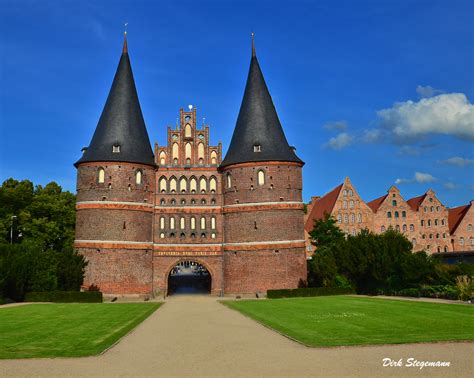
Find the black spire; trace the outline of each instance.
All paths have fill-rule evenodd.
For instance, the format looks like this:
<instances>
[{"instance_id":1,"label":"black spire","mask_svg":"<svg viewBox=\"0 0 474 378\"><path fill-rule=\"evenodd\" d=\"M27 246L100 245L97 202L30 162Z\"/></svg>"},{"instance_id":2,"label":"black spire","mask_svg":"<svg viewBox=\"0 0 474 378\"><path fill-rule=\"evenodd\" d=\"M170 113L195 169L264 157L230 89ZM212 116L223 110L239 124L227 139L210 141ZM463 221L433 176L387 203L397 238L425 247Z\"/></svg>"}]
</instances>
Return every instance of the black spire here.
<instances>
[{"instance_id":1,"label":"black spire","mask_svg":"<svg viewBox=\"0 0 474 378\"><path fill-rule=\"evenodd\" d=\"M270 94L267 87L256 56L253 32L252 35L252 54L249 72L245 90L236 125L228 151L220 167L246 162L271 161L279 161L304 163L296 156L293 149L289 146L280 122Z\"/></svg>"},{"instance_id":2,"label":"black spire","mask_svg":"<svg viewBox=\"0 0 474 378\"><path fill-rule=\"evenodd\" d=\"M125 32L123 49L117 70L108 97L89 147L85 151L81 159L75 163L75 166L83 162L108 161L138 163L154 165L154 158L139 102L128 53L126 34Z\"/></svg>"}]
</instances>

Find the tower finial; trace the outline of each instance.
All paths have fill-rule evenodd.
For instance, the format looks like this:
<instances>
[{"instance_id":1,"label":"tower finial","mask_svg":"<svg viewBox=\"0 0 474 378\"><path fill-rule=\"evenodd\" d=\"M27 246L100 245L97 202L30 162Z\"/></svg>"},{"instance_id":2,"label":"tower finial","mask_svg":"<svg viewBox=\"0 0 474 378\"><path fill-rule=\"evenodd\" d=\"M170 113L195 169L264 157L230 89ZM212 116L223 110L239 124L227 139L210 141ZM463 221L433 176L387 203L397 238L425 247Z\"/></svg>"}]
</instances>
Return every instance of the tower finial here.
<instances>
[{"instance_id":1,"label":"tower finial","mask_svg":"<svg viewBox=\"0 0 474 378\"><path fill-rule=\"evenodd\" d=\"M254 33L252 30L251 34L251 38L252 50L252 57L255 57L256 55L255 47L254 38Z\"/></svg>"},{"instance_id":2,"label":"tower finial","mask_svg":"<svg viewBox=\"0 0 474 378\"><path fill-rule=\"evenodd\" d=\"M123 50L122 52L123 54L128 53L127 38L127 30L128 22L124 23L124 37Z\"/></svg>"}]
</instances>

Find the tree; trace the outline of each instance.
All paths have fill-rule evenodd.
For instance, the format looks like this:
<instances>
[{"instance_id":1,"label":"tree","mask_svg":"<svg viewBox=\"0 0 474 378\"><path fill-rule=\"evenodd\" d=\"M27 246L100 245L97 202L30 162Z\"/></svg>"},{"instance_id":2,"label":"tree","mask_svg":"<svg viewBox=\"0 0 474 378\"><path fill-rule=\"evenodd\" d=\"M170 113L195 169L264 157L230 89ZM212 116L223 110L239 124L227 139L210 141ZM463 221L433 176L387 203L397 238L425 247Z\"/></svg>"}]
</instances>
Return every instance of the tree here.
<instances>
[{"instance_id":1,"label":"tree","mask_svg":"<svg viewBox=\"0 0 474 378\"><path fill-rule=\"evenodd\" d=\"M386 293L431 283L435 281L437 274L435 261L424 252L412 253L412 244L404 235L392 228L381 234L375 234L366 229L355 236L340 237L338 233L333 230L334 223L328 218L323 222L315 223L315 231L309 234L315 235L320 244L308 265L308 283L313 286L339 286L344 283L345 278L360 293Z\"/></svg>"},{"instance_id":2,"label":"tree","mask_svg":"<svg viewBox=\"0 0 474 378\"><path fill-rule=\"evenodd\" d=\"M22 241L32 241L60 252L64 247L71 245L74 239L75 217L75 195L62 189L57 183L52 182L43 187L39 185L34 188L32 183L28 180L20 181L8 178L0 188L0 241L10 242L10 231L12 224L12 216L17 216L13 223L14 229L13 243L18 243Z\"/></svg>"},{"instance_id":3,"label":"tree","mask_svg":"<svg viewBox=\"0 0 474 378\"><path fill-rule=\"evenodd\" d=\"M310 237L313 245L317 247L327 246L331 246L341 242L344 240L344 234L337 225L336 220L327 213L325 213L323 219L315 220L313 230L309 232Z\"/></svg>"},{"instance_id":4,"label":"tree","mask_svg":"<svg viewBox=\"0 0 474 378\"><path fill-rule=\"evenodd\" d=\"M43 187L39 185L34 187L32 182L27 180L19 181L12 179L7 179L0 188L0 298L5 297L17 300L22 300L25 293L30 291L79 290L82 283L86 264L83 256L77 254L73 248L75 221L75 195L62 189L57 183L52 182ZM12 224L12 216L16 217L13 224L13 244L10 244L10 232Z\"/></svg>"}]
</instances>

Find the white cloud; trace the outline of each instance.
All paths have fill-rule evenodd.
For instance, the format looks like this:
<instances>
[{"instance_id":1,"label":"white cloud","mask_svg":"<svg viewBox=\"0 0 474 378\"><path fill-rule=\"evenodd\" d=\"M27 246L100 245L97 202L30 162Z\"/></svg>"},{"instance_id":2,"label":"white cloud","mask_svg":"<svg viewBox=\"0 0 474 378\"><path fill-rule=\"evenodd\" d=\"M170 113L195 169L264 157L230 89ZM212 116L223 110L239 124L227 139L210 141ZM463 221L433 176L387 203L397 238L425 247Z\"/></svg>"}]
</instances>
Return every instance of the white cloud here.
<instances>
[{"instance_id":1,"label":"white cloud","mask_svg":"<svg viewBox=\"0 0 474 378\"><path fill-rule=\"evenodd\" d=\"M408 146L403 146L399 148L398 155L405 156L419 156L421 153L420 149L418 147Z\"/></svg>"},{"instance_id":2,"label":"white cloud","mask_svg":"<svg viewBox=\"0 0 474 378\"><path fill-rule=\"evenodd\" d=\"M457 185L451 182L447 182L443 184L444 188L450 190L456 189L457 187Z\"/></svg>"},{"instance_id":3,"label":"white cloud","mask_svg":"<svg viewBox=\"0 0 474 378\"><path fill-rule=\"evenodd\" d=\"M467 139L474 140L474 105L470 103L464 94L460 93L452 93L439 95L429 98L424 98L416 102L410 100L405 102L395 103L393 107L386 109L382 109L377 112L382 128L398 142L406 142L415 141L429 134L439 134L452 135L462 139Z\"/></svg>"},{"instance_id":4,"label":"white cloud","mask_svg":"<svg viewBox=\"0 0 474 378\"><path fill-rule=\"evenodd\" d=\"M462 167L474 164L474 159L469 159L461 157L452 157L445 160L441 161L441 163L452 165L456 165L457 166Z\"/></svg>"},{"instance_id":5,"label":"white cloud","mask_svg":"<svg viewBox=\"0 0 474 378\"><path fill-rule=\"evenodd\" d=\"M410 179L404 178L398 178L395 180L395 184L414 183L430 183L436 181L437 179L429 173L415 172L415 173L414 177Z\"/></svg>"},{"instance_id":6,"label":"white cloud","mask_svg":"<svg viewBox=\"0 0 474 378\"><path fill-rule=\"evenodd\" d=\"M395 184L398 184L396 185L407 183L412 182L412 180L403 178L398 178L395 180Z\"/></svg>"},{"instance_id":7,"label":"white cloud","mask_svg":"<svg viewBox=\"0 0 474 378\"><path fill-rule=\"evenodd\" d=\"M361 140L366 143L373 143L377 142L382 138L383 134L381 130L377 129L371 129L367 130L364 130Z\"/></svg>"},{"instance_id":8,"label":"white cloud","mask_svg":"<svg viewBox=\"0 0 474 378\"><path fill-rule=\"evenodd\" d=\"M436 89L428 85L429 86L424 86L418 85L416 89L416 92L421 96L419 97L426 98L431 97L435 95L443 93L443 91L438 89Z\"/></svg>"},{"instance_id":9,"label":"white cloud","mask_svg":"<svg viewBox=\"0 0 474 378\"><path fill-rule=\"evenodd\" d=\"M350 135L348 133L342 132L344 133L339 133L337 136L332 138L328 141L327 146L333 149L338 150L339 150L348 146L351 144L354 138Z\"/></svg>"},{"instance_id":10,"label":"white cloud","mask_svg":"<svg viewBox=\"0 0 474 378\"><path fill-rule=\"evenodd\" d=\"M334 121L332 122L328 122L322 126L324 127L322 128L329 130L343 131L347 130L347 128L348 126L346 121Z\"/></svg>"},{"instance_id":11,"label":"white cloud","mask_svg":"<svg viewBox=\"0 0 474 378\"><path fill-rule=\"evenodd\" d=\"M415 181L419 183L427 183L436 181L436 178L434 177L430 174L426 173L416 172L415 175Z\"/></svg>"}]
</instances>

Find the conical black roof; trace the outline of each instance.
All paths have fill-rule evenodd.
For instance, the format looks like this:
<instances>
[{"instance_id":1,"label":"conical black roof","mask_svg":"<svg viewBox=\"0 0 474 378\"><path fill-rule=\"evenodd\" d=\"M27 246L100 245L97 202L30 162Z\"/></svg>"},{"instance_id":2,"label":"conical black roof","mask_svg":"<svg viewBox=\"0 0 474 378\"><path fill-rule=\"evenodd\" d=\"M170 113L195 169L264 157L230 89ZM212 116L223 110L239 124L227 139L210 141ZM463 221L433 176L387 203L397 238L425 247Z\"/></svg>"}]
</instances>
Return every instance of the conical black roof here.
<instances>
[{"instance_id":1,"label":"conical black roof","mask_svg":"<svg viewBox=\"0 0 474 378\"><path fill-rule=\"evenodd\" d=\"M148 165L155 165L154 157L146 127L143 117L136 89L128 53L127 42L125 37L122 55L106 102L91 142L80 160L76 162L74 166L86 162L121 162L140 163Z\"/></svg>"},{"instance_id":2,"label":"conical black roof","mask_svg":"<svg viewBox=\"0 0 474 378\"><path fill-rule=\"evenodd\" d=\"M252 39L252 54L249 72L245 90L236 125L229 148L225 157L220 166L227 166L233 164L248 162L271 161L298 162L304 164L296 155L293 149L289 146L261 70L255 52L255 50Z\"/></svg>"}]
</instances>

